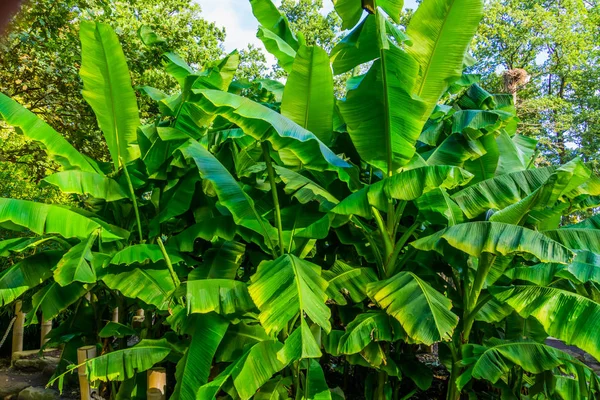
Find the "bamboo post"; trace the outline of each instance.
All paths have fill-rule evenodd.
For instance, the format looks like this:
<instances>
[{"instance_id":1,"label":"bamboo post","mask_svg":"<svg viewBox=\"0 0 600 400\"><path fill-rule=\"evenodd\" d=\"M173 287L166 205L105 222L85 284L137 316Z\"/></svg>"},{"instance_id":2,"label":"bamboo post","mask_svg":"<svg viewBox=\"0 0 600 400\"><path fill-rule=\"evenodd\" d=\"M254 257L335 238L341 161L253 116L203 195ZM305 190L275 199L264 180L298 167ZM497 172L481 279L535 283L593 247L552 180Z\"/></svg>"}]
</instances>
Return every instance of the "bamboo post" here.
<instances>
[{"instance_id":1,"label":"bamboo post","mask_svg":"<svg viewBox=\"0 0 600 400\"><path fill-rule=\"evenodd\" d=\"M147 399L166 400L166 368L156 367L148 370L147 373ZM160 395L160 397L157 393L157 389Z\"/></svg>"},{"instance_id":2,"label":"bamboo post","mask_svg":"<svg viewBox=\"0 0 600 400\"><path fill-rule=\"evenodd\" d=\"M46 335L52 330L52 319L47 320L43 314L42 312L41 334L40 343L40 348L42 348L49 340L50 339L46 339Z\"/></svg>"},{"instance_id":3,"label":"bamboo post","mask_svg":"<svg viewBox=\"0 0 600 400\"><path fill-rule=\"evenodd\" d=\"M118 323L119 321L119 309L120 308L116 307L113 309L112 316L112 322L114 322Z\"/></svg>"},{"instance_id":4,"label":"bamboo post","mask_svg":"<svg viewBox=\"0 0 600 400\"><path fill-rule=\"evenodd\" d=\"M15 315L16 319L13 327L12 344L12 358L15 352L23 351L23 347L24 325L25 315L22 311L22 301L15 301Z\"/></svg>"},{"instance_id":5,"label":"bamboo post","mask_svg":"<svg viewBox=\"0 0 600 400\"><path fill-rule=\"evenodd\" d=\"M95 390L91 388L90 383L88 380L86 369L86 365L82 365L78 367L78 375L80 387L81 400L92 400L92 394L95 393ZM81 364L87 360L96 357L96 346L85 346L77 349L77 358L78 364Z\"/></svg>"}]
</instances>

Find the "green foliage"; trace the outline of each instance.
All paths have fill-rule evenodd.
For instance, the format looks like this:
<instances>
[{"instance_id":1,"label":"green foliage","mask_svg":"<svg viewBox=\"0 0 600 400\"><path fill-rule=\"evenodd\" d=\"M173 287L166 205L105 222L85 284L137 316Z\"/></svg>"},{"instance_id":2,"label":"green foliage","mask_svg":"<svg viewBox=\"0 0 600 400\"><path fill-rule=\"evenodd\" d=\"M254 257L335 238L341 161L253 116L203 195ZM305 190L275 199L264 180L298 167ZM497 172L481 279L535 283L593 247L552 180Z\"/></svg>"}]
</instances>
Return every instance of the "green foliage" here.
<instances>
[{"instance_id":1,"label":"green foliage","mask_svg":"<svg viewBox=\"0 0 600 400\"><path fill-rule=\"evenodd\" d=\"M0 274L0 298L3 308L23 298L29 323L64 315L66 319L52 336L53 345L64 344L63 361L54 382L73 370L69 353L83 344L99 346L99 338L116 337L122 340L104 340L104 354L84 363L90 376L112 397L143 390L143 373L155 365L176 367L172 398L334 399L353 394L371 399L407 398L430 387L433 373L415 358L416 345L438 343L443 363L450 371L447 398L503 396L510 399L526 392L537 398L597 398L597 376L574 359L541 343L549 334L600 358L600 335L593 327L600 317L598 281L600 231L597 217L562 227L559 218L598 207L599 181L580 159L561 166L535 168L533 142L517 134L518 122L511 96L491 94L478 85L476 76L461 73L483 4L473 0L424 0L404 31L399 25L401 2L338 1L335 6L346 28L353 28L332 50L295 31L297 21L280 12L270 0L251 0L262 40L290 76L286 83L235 78L242 58L235 52L197 68L172 52L165 53L165 70L179 86L165 91L149 86L142 88L154 102L157 118L145 121L134 100L125 51L121 51L114 31L100 22L84 22L81 27L83 96L94 112L112 160L87 158L12 99L2 97L0 116L40 144L62 169L45 180L48 185L79 196L80 203L71 207L7 198L0 199L0 226L20 231L24 237L0 241L0 255L8 260L23 259ZM350 78L344 97L335 98L332 74L351 70L365 72ZM164 44L163 32L143 28L139 39L155 47ZM337 366L346 371L346 388L335 387ZM360 21L363 5L370 14Z\"/></svg>"}]
</instances>

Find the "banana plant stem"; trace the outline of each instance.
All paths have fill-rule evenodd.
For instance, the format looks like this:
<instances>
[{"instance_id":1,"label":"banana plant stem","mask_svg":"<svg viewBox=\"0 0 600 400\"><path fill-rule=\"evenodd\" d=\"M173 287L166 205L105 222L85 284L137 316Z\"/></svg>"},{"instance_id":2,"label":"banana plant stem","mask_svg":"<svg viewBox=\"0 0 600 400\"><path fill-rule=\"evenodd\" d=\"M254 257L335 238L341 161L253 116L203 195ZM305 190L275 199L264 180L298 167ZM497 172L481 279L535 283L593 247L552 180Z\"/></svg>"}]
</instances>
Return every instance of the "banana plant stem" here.
<instances>
[{"instance_id":1,"label":"banana plant stem","mask_svg":"<svg viewBox=\"0 0 600 400\"><path fill-rule=\"evenodd\" d=\"M125 174L132 201L135 214L138 231L139 239L141 243L143 240L142 230L140 216L138 207L135 193L129 173L127 168L125 164L121 158L120 161Z\"/></svg>"},{"instance_id":2,"label":"banana plant stem","mask_svg":"<svg viewBox=\"0 0 600 400\"><path fill-rule=\"evenodd\" d=\"M170 259L162 241L161 237L157 238L157 242L160 248L168 268L175 287L179 286L180 282L175 272Z\"/></svg>"},{"instance_id":3,"label":"banana plant stem","mask_svg":"<svg viewBox=\"0 0 600 400\"><path fill-rule=\"evenodd\" d=\"M283 240L283 234L281 212L278 197L277 189L275 179L275 175L270 156L268 144L265 142L261 143L264 159L266 164L268 176L271 188L272 196L274 204L275 210L275 217L278 234L279 245L280 255L284 255L285 252L285 248Z\"/></svg>"}]
</instances>

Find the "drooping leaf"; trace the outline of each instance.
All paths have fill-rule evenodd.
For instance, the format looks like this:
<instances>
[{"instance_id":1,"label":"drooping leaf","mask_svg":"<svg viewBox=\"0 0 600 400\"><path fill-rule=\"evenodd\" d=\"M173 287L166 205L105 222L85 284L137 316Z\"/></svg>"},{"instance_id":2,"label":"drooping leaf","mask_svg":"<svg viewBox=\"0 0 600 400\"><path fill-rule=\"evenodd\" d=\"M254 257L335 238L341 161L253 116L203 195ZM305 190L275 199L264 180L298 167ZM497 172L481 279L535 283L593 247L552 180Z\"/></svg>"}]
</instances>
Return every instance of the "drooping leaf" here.
<instances>
[{"instance_id":1,"label":"drooping leaf","mask_svg":"<svg viewBox=\"0 0 600 400\"><path fill-rule=\"evenodd\" d=\"M290 29L288 20L286 15L280 12L271 0L250 0L252 11L259 24L280 38L293 49L297 50L300 44L294 34Z\"/></svg>"},{"instance_id":2,"label":"drooping leaf","mask_svg":"<svg viewBox=\"0 0 600 400\"><path fill-rule=\"evenodd\" d=\"M277 59L279 66L288 73L292 71L294 60L297 52L283 39L273 32L261 26L258 30L257 36L262 42L265 47L265 49Z\"/></svg>"},{"instance_id":3,"label":"drooping leaf","mask_svg":"<svg viewBox=\"0 0 600 400\"><path fill-rule=\"evenodd\" d=\"M531 341L520 341L512 342L496 339L490 341L488 347L474 344L467 344L463 349L463 363L468 367L468 371L459 378L459 387L462 388L468 381L472 377L476 379L485 379L495 384L503 376L507 374L512 367L516 365L529 373L538 374L569 362L573 358L566 353L547 345Z\"/></svg>"},{"instance_id":4,"label":"drooping leaf","mask_svg":"<svg viewBox=\"0 0 600 400\"><path fill-rule=\"evenodd\" d=\"M229 279L202 279L187 282L187 288L188 312L203 314L213 312L223 315L229 315L237 313L241 313L253 309L254 305L249 295L246 283Z\"/></svg>"},{"instance_id":5,"label":"drooping leaf","mask_svg":"<svg viewBox=\"0 0 600 400\"><path fill-rule=\"evenodd\" d=\"M74 282L91 283L96 283L96 274L94 268L90 263L93 256L91 249L98 237L98 233L94 231L87 240L81 242L70 249L63 256L58 263L54 272L54 280L62 286L66 286Z\"/></svg>"},{"instance_id":6,"label":"drooping leaf","mask_svg":"<svg viewBox=\"0 0 600 400\"><path fill-rule=\"evenodd\" d=\"M386 280L369 284L367 290L368 296L390 315L399 321L410 338L428 345L440 340L449 340L458 322L458 317L450 311L452 305L449 299L437 291L427 283L411 272L401 272Z\"/></svg>"},{"instance_id":7,"label":"drooping leaf","mask_svg":"<svg viewBox=\"0 0 600 400\"><path fill-rule=\"evenodd\" d=\"M371 217L371 206L375 207L382 211L387 211L388 199L407 200L414 200L429 191L439 188L446 188L450 189L467 183L472 177L470 173L457 167L447 166L426 166L404 171L370 185L350 195L333 208L332 212L344 215L355 214L367 218Z\"/></svg>"},{"instance_id":8,"label":"drooping leaf","mask_svg":"<svg viewBox=\"0 0 600 400\"><path fill-rule=\"evenodd\" d=\"M0 275L0 306L4 306L12 302L28 290L37 286L52 276L52 269L61 258L61 252L57 251L48 251L46 252L40 252L24 259L3 271Z\"/></svg>"},{"instance_id":9,"label":"drooping leaf","mask_svg":"<svg viewBox=\"0 0 600 400\"><path fill-rule=\"evenodd\" d=\"M58 133L53 128L27 109L15 101L0 92L0 120L4 120L8 124L17 128L27 137L41 145L51 159L55 160L66 169L78 169L89 172L95 172L93 166L70 144Z\"/></svg>"},{"instance_id":10,"label":"drooping leaf","mask_svg":"<svg viewBox=\"0 0 600 400\"><path fill-rule=\"evenodd\" d=\"M355 268L337 259L330 270L323 270L322 275L328 282L328 286L326 292L329 297L339 305L347 305L346 295L354 302L358 303L362 301L367 297L366 290L366 285L377 280L377 276L374 270L370 268Z\"/></svg>"},{"instance_id":11,"label":"drooping leaf","mask_svg":"<svg viewBox=\"0 0 600 400\"><path fill-rule=\"evenodd\" d=\"M510 305L524 318L532 316L541 323L548 334L561 340L568 344L572 344L589 353L596 358L600 359L600 335L597 330L588 328L600 322L600 304L577 294L560 289L549 287L527 286L510 286L506 287L492 287L488 289L495 298Z\"/></svg>"},{"instance_id":12,"label":"drooping leaf","mask_svg":"<svg viewBox=\"0 0 600 400\"><path fill-rule=\"evenodd\" d=\"M113 321L109 321L100 331L97 335L101 338L107 338L114 337L123 338L121 337L136 335L137 332L132 328L126 325Z\"/></svg>"},{"instance_id":13,"label":"drooping leaf","mask_svg":"<svg viewBox=\"0 0 600 400\"><path fill-rule=\"evenodd\" d=\"M70 170L58 172L45 178L44 182L58 187L62 192L69 193L73 193L83 195L90 195L96 198L108 201L114 201L130 197L120 185L114 180L98 173L91 172Z\"/></svg>"},{"instance_id":14,"label":"drooping leaf","mask_svg":"<svg viewBox=\"0 0 600 400\"><path fill-rule=\"evenodd\" d=\"M211 182L219 199L220 203L226 207L231 213L236 223L254 231L262 235L267 239L270 248L274 248L273 243L277 243L277 231L260 215L256 209L253 201L248 194L244 192L238 183L224 166L207 150L197 142L193 141L189 141L178 149L184 158L194 163L197 168L202 178Z\"/></svg>"},{"instance_id":15,"label":"drooping leaf","mask_svg":"<svg viewBox=\"0 0 600 400\"><path fill-rule=\"evenodd\" d=\"M131 84L131 79L124 54L116 35L110 26L99 23L83 21L80 24L80 38L82 46L82 61L80 73L84 86L82 93L83 97L93 109L105 138L115 167L118 171L121 158L125 164L140 157L136 130L140 123L136 97Z\"/></svg>"},{"instance_id":16,"label":"drooping leaf","mask_svg":"<svg viewBox=\"0 0 600 400\"><path fill-rule=\"evenodd\" d=\"M360 352L372 342L385 341L391 342L395 339L400 338L403 332L396 332L390 320L390 316L382 311L371 311L359 314L354 320L347 325L346 331L339 340L337 351L338 354L355 354ZM396 326L396 331L400 328Z\"/></svg>"},{"instance_id":17,"label":"drooping leaf","mask_svg":"<svg viewBox=\"0 0 600 400\"><path fill-rule=\"evenodd\" d=\"M132 347L107 353L98 357L89 359L85 363L87 371L90 381L121 381L131 378L137 373L146 371L167 357L172 352L172 346L164 339L157 340L145 339Z\"/></svg>"},{"instance_id":18,"label":"drooping leaf","mask_svg":"<svg viewBox=\"0 0 600 400\"><path fill-rule=\"evenodd\" d=\"M544 262L569 263L572 257L572 252L557 242L552 240L540 233L529 229L514 225L495 222L468 222L449 227L426 237L417 240L411 243L417 249L427 251L434 250L443 255L445 246L448 245L475 257L480 257L482 253L489 253L499 255L506 255L516 253L528 253L533 255Z\"/></svg>"},{"instance_id":19,"label":"drooping leaf","mask_svg":"<svg viewBox=\"0 0 600 400\"><path fill-rule=\"evenodd\" d=\"M149 262L156 263L164 259L164 256L159 246L155 244L137 244L126 247L112 256L110 260L110 264L119 265L123 265L141 264ZM167 253L172 263L175 264L182 262L184 260L179 253L170 247L166 247Z\"/></svg>"},{"instance_id":20,"label":"drooping leaf","mask_svg":"<svg viewBox=\"0 0 600 400\"><path fill-rule=\"evenodd\" d=\"M143 267L127 266L122 265L109 267L102 270L98 277L110 288L114 290L118 290L125 296L131 298L138 298L148 304L156 306L160 310L167 310L175 287L169 271L164 263L143 265Z\"/></svg>"},{"instance_id":21,"label":"drooping leaf","mask_svg":"<svg viewBox=\"0 0 600 400\"><path fill-rule=\"evenodd\" d=\"M474 218L482 213L492 209L500 210L523 199L545 183L555 170L555 167L542 167L544 168L531 169L498 176L475 184L464 189L452 195L452 199L457 203L469 218Z\"/></svg>"},{"instance_id":22,"label":"drooping leaf","mask_svg":"<svg viewBox=\"0 0 600 400\"><path fill-rule=\"evenodd\" d=\"M26 316L26 324L37 323L37 318L36 313L40 309L45 319L53 319L57 316L69 306L81 298L87 291L85 287L82 283L76 282L64 287L55 282L52 282L33 295L32 300L32 309Z\"/></svg>"},{"instance_id":23,"label":"drooping leaf","mask_svg":"<svg viewBox=\"0 0 600 400\"><path fill-rule=\"evenodd\" d=\"M268 141L276 152L288 152L300 161L306 167L317 170L331 169L335 167L340 168L347 168L351 166L336 155L313 134L280 114L268 108L249 99L226 92L211 90L195 90L191 100L206 112L212 114L217 114L237 125L248 135L259 141Z\"/></svg>"},{"instance_id":24,"label":"drooping leaf","mask_svg":"<svg viewBox=\"0 0 600 400\"><path fill-rule=\"evenodd\" d=\"M591 229L581 228L573 226L572 228L566 229L545 230L541 232L549 238L559 243L572 250L588 250L598 254L600 254L600 230L596 229Z\"/></svg>"},{"instance_id":25,"label":"drooping leaf","mask_svg":"<svg viewBox=\"0 0 600 400\"><path fill-rule=\"evenodd\" d=\"M103 241L107 242L124 239L120 232L114 233L107 229L107 225L102 225L98 222L61 206L32 202L33 201L0 198L0 225L9 223L12 225L6 225L3 227L11 229L15 226L26 228L39 235L50 234L58 234L66 238L78 238L84 240L88 238L95 230L101 229L101 237Z\"/></svg>"},{"instance_id":26,"label":"drooping leaf","mask_svg":"<svg viewBox=\"0 0 600 400\"><path fill-rule=\"evenodd\" d=\"M324 304L328 296L324 293L328 283L320 276L321 272L320 267L305 260L300 259L293 255L284 255L272 261L263 261L258 267L256 272L251 278L251 284L248 289L251 296L260 311L259 319L268 334L280 332L292 318L300 314L302 318L305 314L328 333L332 329L329 320L331 310Z\"/></svg>"}]
</instances>

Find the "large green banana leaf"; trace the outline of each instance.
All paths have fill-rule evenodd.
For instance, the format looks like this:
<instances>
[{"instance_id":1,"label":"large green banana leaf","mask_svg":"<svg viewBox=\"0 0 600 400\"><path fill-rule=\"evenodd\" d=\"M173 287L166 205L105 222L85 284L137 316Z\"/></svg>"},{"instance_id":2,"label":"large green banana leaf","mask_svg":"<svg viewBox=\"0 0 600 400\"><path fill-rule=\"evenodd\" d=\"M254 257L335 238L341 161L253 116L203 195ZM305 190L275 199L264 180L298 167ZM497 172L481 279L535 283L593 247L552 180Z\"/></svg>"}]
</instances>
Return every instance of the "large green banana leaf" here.
<instances>
[{"instance_id":1,"label":"large green banana leaf","mask_svg":"<svg viewBox=\"0 0 600 400\"><path fill-rule=\"evenodd\" d=\"M546 230L541 232L546 236L572 250L588 250L598 254L600 254L600 230L594 229L573 227L574 228L564 229Z\"/></svg>"},{"instance_id":2,"label":"large green banana leaf","mask_svg":"<svg viewBox=\"0 0 600 400\"><path fill-rule=\"evenodd\" d=\"M183 252L192 252L194 249L194 242L199 238L208 241L215 239L221 239L229 241L233 240L238 232L238 228L231 216L220 216L218 217L205 219L191 226L179 234L170 239L171 244Z\"/></svg>"},{"instance_id":3,"label":"large green banana leaf","mask_svg":"<svg viewBox=\"0 0 600 400\"><path fill-rule=\"evenodd\" d=\"M306 361L308 362L306 373L304 396L306 400L332 400L332 395L327 383L324 372L318 360L311 359Z\"/></svg>"},{"instance_id":4,"label":"large green banana leaf","mask_svg":"<svg viewBox=\"0 0 600 400\"><path fill-rule=\"evenodd\" d=\"M316 201L321 205L320 210L325 211L329 211L333 206L339 202L331 193L307 177L284 167L274 166L274 169L285 185L285 192L298 200L301 204L305 204L311 201Z\"/></svg>"},{"instance_id":5,"label":"large green banana leaf","mask_svg":"<svg viewBox=\"0 0 600 400\"><path fill-rule=\"evenodd\" d=\"M332 138L334 105L333 78L328 56L324 49L317 46L301 46L298 50L292 69L286 82L281 105L281 114L312 133L325 144L329 145Z\"/></svg>"},{"instance_id":6,"label":"large green banana leaf","mask_svg":"<svg viewBox=\"0 0 600 400\"><path fill-rule=\"evenodd\" d=\"M424 0L419 6L408 24L406 32L412 42L412 46L407 48L408 53L419 63L419 73L413 93L420 97L426 105L425 111L422 115L423 124L439 100L451 83L462 76L464 58L469 45L475 33L480 20L483 14L483 0Z\"/></svg>"},{"instance_id":7,"label":"large green banana leaf","mask_svg":"<svg viewBox=\"0 0 600 400\"><path fill-rule=\"evenodd\" d=\"M94 267L90 264L93 256L91 250L98 236L98 232L93 232L89 238L70 248L63 256L56 266L54 273L54 280L62 286L66 286L74 282L91 283L95 283L97 279Z\"/></svg>"},{"instance_id":8,"label":"large green banana leaf","mask_svg":"<svg viewBox=\"0 0 600 400\"><path fill-rule=\"evenodd\" d=\"M549 287L527 286L511 286L507 287L491 287L487 289L498 301L506 303L512 307L524 318L532 316L541 323L548 334L586 351L596 358L600 360L600 333L594 328L600 321L600 305L594 301L577 294L560 289Z\"/></svg>"},{"instance_id":9,"label":"large green banana leaf","mask_svg":"<svg viewBox=\"0 0 600 400\"><path fill-rule=\"evenodd\" d=\"M377 276L374 270L368 267L362 268L355 268L337 259L330 270L323 270L322 275L328 282L328 286L326 292L329 297L338 305L346 305L347 301L345 295L350 298L352 302L357 303L361 302L367 297L366 288L367 284L377 281Z\"/></svg>"},{"instance_id":10,"label":"large green banana leaf","mask_svg":"<svg viewBox=\"0 0 600 400\"><path fill-rule=\"evenodd\" d=\"M246 98L225 92L212 90L193 90L194 94L190 100L195 103L207 113L220 115L238 126L248 135L259 141L268 141L272 146L274 150L279 152L279 156L284 159L287 152L309 169L323 170L336 168L350 168L349 164L335 154L313 134L277 112Z\"/></svg>"},{"instance_id":11,"label":"large green banana leaf","mask_svg":"<svg viewBox=\"0 0 600 400\"><path fill-rule=\"evenodd\" d=\"M404 332L395 320L390 320L390 316L382 311L371 311L359 314L354 320L347 325L345 334L339 340L337 354L355 354L364 350L371 342L384 341L392 342L405 336Z\"/></svg>"},{"instance_id":12,"label":"large green banana leaf","mask_svg":"<svg viewBox=\"0 0 600 400\"><path fill-rule=\"evenodd\" d=\"M487 345L468 344L463 347L462 365L467 366L467 370L459 377L457 384L461 390L471 378L482 379L495 383L508 373L512 367L517 366L530 373L538 374L568 363L572 362L573 358L566 353L550 346L532 341L521 341L511 342L494 339Z\"/></svg>"},{"instance_id":13,"label":"large green banana leaf","mask_svg":"<svg viewBox=\"0 0 600 400\"><path fill-rule=\"evenodd\" d=\"M60 206L23 200L0 198L0 225L9 229L21 228L26 228L39 235L50 234L58 234L66 238L77 238L85 240L96 230L101 229L101 237L104 242L120 240L125 238L120 233L114 233L109 230L107 224L102 224L81 214Z\"/></svg>"},{"instance_id":14,"label":"large green banana leaf","mask_svg":"<svg viewBox=\"0 0 600 400\"><path fill-rule=\"evenodd\" d=\"M534 283L541 286L548 286L555 278L565 278L577 283L594 282L600 284L600 256L594 253L586 251L576 252L575 260L567 265L552 263L543 263L532 266L513 268L505 272L505 275L514 280L522 280Z\"/></svg>"},{"instance_id":15,"label":"large green banana leaf","mask_svg":"<svg viewBox=\"0 0 600 400\"><path fill-rule=\"evenodd\" d=\"M277 352L281 349L283 345L276 341L271 340L258 342L237 360L231 364L220 374L213 380L200 388L196 398L204 400L214 399L221 389L225 382L231 378L234 386L242 400L246 400L252 397L260 387L270 379L273 375L281 370L286 366L277 359Z\"/></svg>"},{"instance_id":16,"label":"large green banana leaf","mask_svg":"<svg viewBox=\"0 0 600 400\"><path fill-rule=\"evenodd\" d=\"M591 229L600 230L600 215L595 215L580 222L575 224L569 225L564 226L563 229Z\"/></svg>"},{"instance_id":17,"label":"large green banana leaf","mask_svg":"<svg viewBox=\"0 0 600 400\"><path fill-rule=\"evenodd\" d=\"M449 299L437 291L427 283L411 272L401 272L386 280L369 284L367 290L368 296L390 315L399 321L408 336L416 341L430 345L435 342L450 339L454 329L458 323L458 317L450 311L452 304Z\"/></svg>"},{"instance_id":18,"label":"large green banana leaf","mask_svg":"<svg viewBox=\"0 0 600 400\"><path fill-rule=\"evenodd\" d=\"M49 251L45 252L40 252L22 260L3 271L0 275L0 306L4 306L12 302L28 290L37 286L52 276L52 270L62 255L60 251Z\"/></svg>"},{"instance_id":19,"label":"large green banana leaf","mask_svg":"<svg viewBox=\"0 0 600 400\"><path fill-rule=\"evenodd\" d=\"M500 155L496 172L497 175L502 175L527 169L531 163L537 143L536 139L518 134L511 137L505 132L502 132L496 139L497 144Z\"/></svg>"},{"instance_id":20,"label":"large green banana leaf","mask_svg":"<svg viewBox=\"0 0 600 400\"><path fill-rule=\"evenodd\" d=\"M219 347L215 356L215 362L233 362L243 355L246 351L259 342L273 340L266 333L264 329L258 324L248 324L242 322L230 325Z\"/></svg>"},{"instance_id":21,"label":"large green banana leaf","mask_svg":"<svg viewBox=\"0 0 600 400\"><path fill-rule=\"evenodd\" d=\"M320 358L322 355L319 344L317 342L313 333L304 318L301 318L299 326L289 335L284 344L284 346L277 354L278 359L285 365L287 365L294 361L303 359Z\"/></svg>"},{"instance_id":22,"label":"large green banana leaf","mask_svg":"<svg viewBox=\"0 0 600 400\"><path fill-rule=\"evenodd\" d=\"M55 186L65 193L73 193L83 195L90 195L96 198L108 201L114 201L130 197L120 185L114 180L98 173L83 171L70 170L58 172L45 178L44 182Z\"/></svg>"},{"instance_id":23,"label":"large green banana leaf","mask_svg":"<svg viewBox=\"0 0 600 400\"><path fill-rule=\"evenodd\" d=\"M449 227L426 237L417 240L411 243L416 249L428 251L434 250L443 255L445 246L448 245L475 257L480 257L484 252L503 256L515 253L528 253L533 255L543 262L570 263L573 253L561 244L545 236L541 233L522 227L508 224L493 222L468 222Z\"/></svg>"},{"instance_id":24,"label":"large green banana leaf","mask_svg":"<svg viewBox=\"0 0 600 400\"><path fill-rule=\"evenodd\" d=\"M132 266L127 267L122 265L109 267L97 272L101 280L110 288L114 290L118 290L125 296L131 298L138 298L148 304L156 306L160 310L164 310L168 309L172 294L175 289L174 283L168 269L164 263L158 263L156 264L150 264L138 267Z\"/></svg>"},{"instance_id":25,"label":"large green banana leaf","mask_svg":"<svg viewBox=\"0 0 600 400\"><path fill-rule=\"evenodd\" d=\"M0 92L0 120L4 120L7 124L19 129L25 136L40 144L50 158L56 161L66 169L78 169L89 172L95 172L93 166L66 140L49 125L27 109L15 101Z\"/></svg>"},{"instance_id":26,"label":"large green banana leaf","mask_svg":"<svg viewBox=\"0 0 600 400\"><path fill-rule=\"evenodd\" d=\"M332 213L347 215L355 214L367 218L372 216L371 206L375 207L382 211L386 211L389 199L406 200L414 200L430 190L441 188L451 189L467 183L473 177L470 173L457 167L447 166L426 166L404 171L366 187L350 195L333 208Z\"/></svg>"},{"instance_id":27,"label":"large green banana leaf","mask_svg":"<svg viewBox=\"0 0 600 400\"><path fill-rule=\"evenodd\" d=\"M440 220L439 216L443 216L442 224L447 224L451 226L464 222L465 218L463 212L453 200L444 188L435 188L416 199L415 203L420 212L427 221L434 223Z\"/></svg>"},{"instance_id":28,"label":"large green banana leaf","mask_svg":"<svg viewBox=\"0 0 600 400\"><path fill-rule=\"evenodd\" d=\"M298 50L300 43L290 28L288 20L286 15L281 13L271 0L250 0L252 11L259 24L280 38L294 50Z\"/></svg>"},{"instance_id":29,"label":"large green banana leaf","mask_svg":"<svg viewBox=\"0 0 600 400\"><path fill-rule=\"evenodd\" d=\"M358 25L331 50L331 56L333 70L336 75L349 71L360 65L376 59L380 56L379 49L377 45L377 18L373 15L369 15Z\"/></svg>"},{"instance_id":30,"label":"large green banana leaf","mask_svg":"<svg viewBox=\"0 0 600 400\"><path fill-rule=\"evenodd\" d=\"M80 37L82 48L82 60L80 73L84 86L82 93L83 97L93 109L108 146L115 169L119 169L121 161L126 164L140 156L136 130L140 123L136 97L131 84L131 79L124 54L116 35L110 26L99 23L83 21L80 24Z\"/></svg>"},{"instance_id":31,"label":"large green banana leaf","mask_svg":"<svg viewBox=\"0 0 600 400\"><path fill-rule=\"evenodd\" d=\"M328 282L321 277L321 268L317 265L288 254L271 261L264 261L259 264L256 272L251 278L251 283L248 289L251 296L260 311L259 318L261 324L269 334L281 332L292 319L300 314L302 319L306 315L327 332L331 331L330 316L330 310L325 303L327 296L325 292Z\"/></svg>"},{"instance_id":32,"label":"large green banana leaf","mask_svg":"<svg viewBox=\"0 0 600 400\"><path fill-rule=\"evenodd\" d=\"M247 287L244 282L237 281L230 279L203 279L188 281L186 285L187 287L188 312L204 314L212 312L223 315L240 314L255 308L254 304L248 293Z\"/></svg>"},{"instance_id":33,"label":"large green banana leaf","mask_svg":"<svg viewBox=\"0 0 600 400\"><path fill-rule=\"evenodd\" d=\"M204 261L200 267L194 269L190 274L188 278L189 281L196 279L235 279L239 268L244 258L245 248L245 244L234 241L225 241L221 243L215 243L214 247L205 251L203 256Z\"/></svg>"},{"instance_id":34,"label":"large green banana leaf","mask_svg":"<svg viewBox=\"0 0 600 400\"><path fill-rule=\"evenodd\" d=\"M296 54L296 50L275 33L270 30L260 26L258 30L257 36L263 43L265 49L277 59L279 65L286 72L291 73Z\"/></svg>"},{"instance_id":35,"label":"large green banana leaf","mask_svg":"<svg viewBox=\"0 0 600 400\"><path fill-rule=\"evenodd\" d=\"M218 197L221 204L226 207L231 213L236 223L263 235L267 242L269 248L274 249L278 239L277 231L258 212L255 207L254 202L247 193L244 192L238 183L225 167L207 150L196 141L189 141L178 149L184 158L193 162L198 169L200 175L203 179L211 182Z\"/></svg>"},{"instance_id":36,"label":"large green banana leaf","mask_svg":"<svg viewBox=\"0 0 600 400\"><path fill-rule=\"evenodd\" d=\"M69 306L78 300L88 291L82 283L76 282L63 287L54 281L44 287L32 296L32 309L26 316L26 324L37 323L37 312L41 310L45 319L52 319L57 316Z\"/></svg>"},{"instance_id":37,"label":"large green banana leaf","mask_svg":"<svg viewBox=\"0 0 600 400\"><path fill-rule=\"evenodd\" d=\"M548 178L546 182L520 201L509 206L500 211L496 212L489 220L493 221L517 224L526 217L530 210L545 209L554 206L556 202L564 196L567 196L583 184L588 181L591 175L591 171L586 167L580 159L575 159L570 162L556 169Z\"/></svg>"},{"instance_id":38,"label":"large green banana leaf","mask_svg":"<svg viewBox=\"0 0 600 400\"><path fill-rule=\"evenodd\" d=\"M121 381L131 378L137 373L146 371L167 357L173 349L172 345L165 339L155 340L145 339L132 347L107 353L98 357L89 359L85 362L88 378L92 381Z\"/></svg>"},{"instance_id":39,"label":"large green banana leaf","mask_svg":"<svg viewBox=\"0 0 600 400\"><path fill-rule=\"evenodd\" d=\"M368 3L361 0L334 0L334 6L335 10L342 20L342 29L350 29L359 21L363 13L363 9ZM377 0L377 6L381 7L395 23L400 23L400 15L404 3L403 0Z\"/></svg>"},{"instance_id":40,"label":"large green banana leaf","mask_svg":"<svg viewBox=\"0 0 600 400\"><path fill-rule=\"evenodd\" d=\"M201 386L207 383L211 369L212 362L216 351L227 329L229 323L218 315L212 314L207 314L197 318L193 332L191 334L192 340L185 354L177 364L176 373L176 377L177 383L170 399L177 400L196 399L196 395Z\"/></svg>"},{"instance_id":41,"label":"large green banana leaf","mask_svg":"<svg viewBox=\"0 0 600 400\"><path fill-rule=\"evenodd\" d=\"M381 46L380 58L374 62L369 71L362 79L358 87L347 93L346 100L338 103L339 108L353 143L362 159L389 174L408 163L415 153L415 144L421 132L424 121L425 104L413 96L413 88L418 77L418 63L386 37L383 43L370 43L369 46ZM387 29L380 15L377 22L382 30Z\"/></svg>"},{"instance_id":42,"label":"large green banana leaf","mask_svg":"<svg viewBox=\"0 0 600 400\"><path fill-rule=\"evenodd\" d=\"M114 254L110 260L110 264L119 265L123 264L128 266L134 264L143 264L149 262L156 263L164 259L164 256L158 244L134 244L126 247L122 250ZM166 247L166 251L172 264L176 264L182 262L183 260L182 256L175 250L171 247Z\"/></svg>"},{"instance_id":43,"label":"large green banana leaf","mask_svg":"<svg viewBox=\"0 0 600 400\"><path fill-rule=\"evenodd\" d=\"M545 183L555 170L555 167L542 167L544 168L531 169L498 176L475 184L464 189L452 195L452 199L457 203L469 218L474 218L490 209L495 209L500 210L523 199Z\"/></svg>"}]
</instances>

